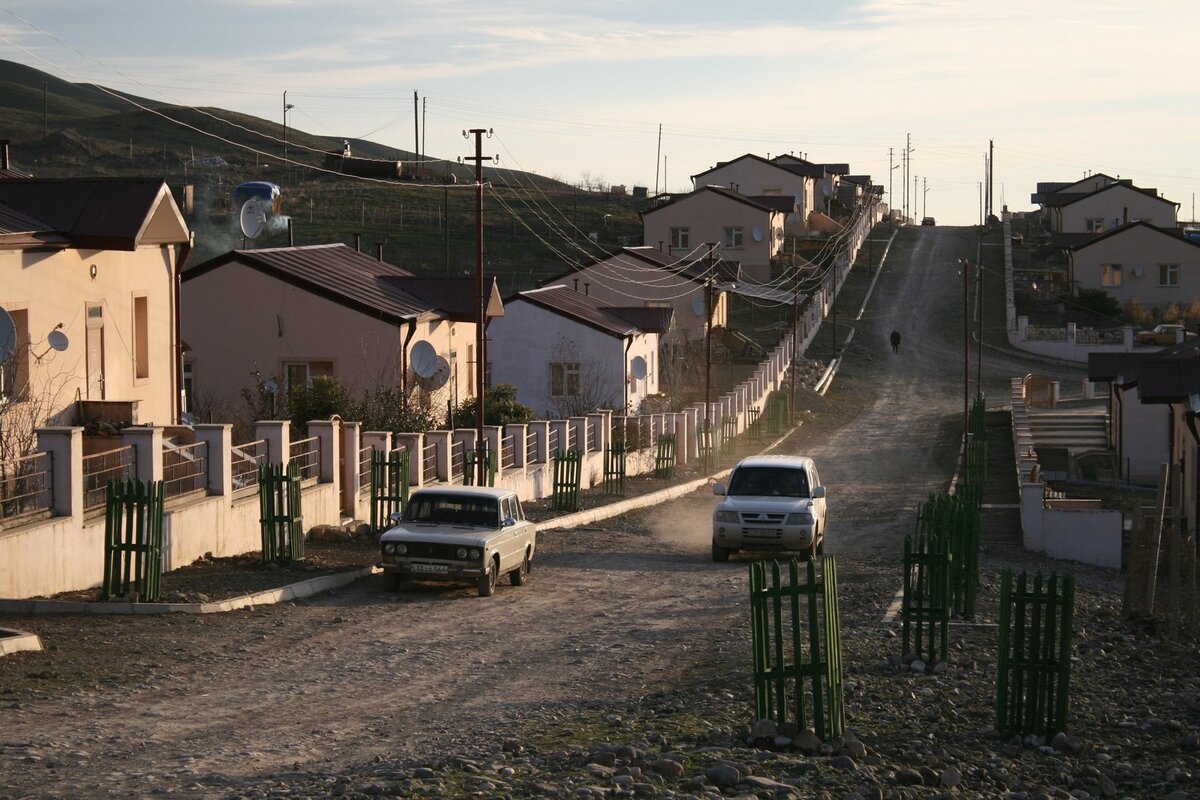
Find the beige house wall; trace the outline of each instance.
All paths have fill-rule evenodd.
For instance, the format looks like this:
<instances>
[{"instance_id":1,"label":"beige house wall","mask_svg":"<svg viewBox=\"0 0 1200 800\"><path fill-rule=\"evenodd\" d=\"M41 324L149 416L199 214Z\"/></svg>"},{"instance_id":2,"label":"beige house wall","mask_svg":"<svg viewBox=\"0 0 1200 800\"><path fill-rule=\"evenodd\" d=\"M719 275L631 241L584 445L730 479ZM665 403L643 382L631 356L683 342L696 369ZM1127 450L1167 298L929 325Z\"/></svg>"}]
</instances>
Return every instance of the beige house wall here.
<instances>
[{"instance_id":1,"label":"beige house wall","mask_svg":"<svg viewBox=\"0 0 1200 800\"><path fill-rule=\"evenodd\" d=\"M26 329L17 334L28 345L19 351L20 368L27 377L30 401L47 412L33 424L77 424L75 400L137 401L137 423L172 424L174 407L171 345L174 331L173 286L177 252L171 245L144 245L134 251L94 250L30 251L0 250L0 305L20 319ZM60 325L70 344L63 352L51 350L46 337ZM102 362L103 379L88 380L89 323L97 370ZM136 298L144 298L145 322L140 342L134 312ZM145 360L138 378L135 357L140 352ZM100 309L89 319L88 306Z\"/></svg>"},{"instance_id":2,"label":"beige house wall","mask_svg":"<svg viewBox=\"0 0 1200 800\"><path fill-rule=\"evenodd\" d=\"M1136 226L1072 253L1072 279L1078 289L1101 289L1124 304L1133 299L1149 307L1162 308L1174 302L1185 305L1200 297L1200 246L1140 226ZM1160 264L1179 264L1179 286L1159 286ZM1120 265L1122 278L1120 287L1101 285L1103 265Z\"/></svg>"},{"instance_id":3,"label":"beige house wall","mask_svg":"<svg viewBox=\"0 0 1200 800\"><path fill-rule=\"evenodd\" d=\"M332 374L356 397L379 386L404 386L432 408L437 419L445 415L447 400L457 403L472 397L475 325L436 318L396 325L295 286L233 261L182 284L182 337L190 349L184 359L191 364L195 397L193 407L202 419L219 420L238 415L246 406L239 393L253 384L255 371L282 384L287 363L330 364ZM446 363L446 382L437 388L412 374L409 359L412 347L421 340L428 340Z\"/></svg>"},{"instance_id":4,"label":"beige house wall","mask_svg":"<svg viewBox=\"0 0 1200 800\"><path fill-rule=\"evenodd\" d=\"M1104 219L1102 230L1106 231L1135 220L1142 220L1159 227L1176 227L1176 205L1160 198L1155 198L1125 186L1121 186L1087 197L1061 208L1059 232L1068 233L1082 233L1088 231L1087 224L1088 219Z\"/></svg>"},{"instance_id":5,"label":"beige house wall","mask_svg":"<svg viewBox=\"0 0 1200 800\"><path fill-rule=\"evenodd\" d=\"M814 207L815 197L814 180L753 159L747 158L728 163L694 179L696 190L710 184L720 186L747 196L792 196L797 208L787 219L786 232L790 235L801 235L806 233L805 221Z\"/></svg>"},{"instance_id":6,"label":"beige house wall","mask_svg":"<svg viewBox=\"0 0 1200 800\"><path fill-rule=\"evenodd\" d=\"M706 253L706 242L717 243L716 253L729 260L740 261L744 273L756 281L767 281L770 276L770 261L783 244L785 214L765 210L709 192L702 192L644 214L644 243L656 248L661 241L664 252L670 252L671 228L689 228L689 247L673 250L680 255ZM724 228L741 226L743 230L743 245L739 248L725 248L724 243ZM756 241L753 233L756 227L761 231L761 241Z\"/></svg>"}]
</instances>

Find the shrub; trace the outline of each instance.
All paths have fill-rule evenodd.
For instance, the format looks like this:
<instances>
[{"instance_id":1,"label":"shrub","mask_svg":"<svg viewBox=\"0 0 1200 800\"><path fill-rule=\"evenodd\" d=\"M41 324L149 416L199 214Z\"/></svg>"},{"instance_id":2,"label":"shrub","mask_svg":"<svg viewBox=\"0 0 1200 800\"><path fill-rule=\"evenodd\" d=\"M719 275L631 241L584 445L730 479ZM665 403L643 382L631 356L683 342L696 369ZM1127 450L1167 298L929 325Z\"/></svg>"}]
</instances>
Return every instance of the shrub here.
<instances>
[{"instance_id":1,"label":"shrub","mask_svg":"<svg viewBox=\"0 0 1200 800\"><path fill-rule=\"evenodd\" d=\"M532 409L516 400L517 388L510 384L498 384L486 388L484 399L484 424L489 425L519 424L531 421L535 417ZM453 416L453 428L473 428L476 424L476 401L472 398L461 403L455 410Z\"/></svg>"}]
</instances>

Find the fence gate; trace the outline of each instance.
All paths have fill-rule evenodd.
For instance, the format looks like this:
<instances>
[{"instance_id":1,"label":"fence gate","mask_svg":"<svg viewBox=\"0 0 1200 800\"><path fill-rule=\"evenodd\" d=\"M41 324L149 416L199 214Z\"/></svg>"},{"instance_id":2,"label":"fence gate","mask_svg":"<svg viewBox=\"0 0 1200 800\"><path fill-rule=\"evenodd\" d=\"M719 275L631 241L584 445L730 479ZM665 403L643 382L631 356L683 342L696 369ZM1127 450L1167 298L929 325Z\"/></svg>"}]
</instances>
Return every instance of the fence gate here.
<instances>
[{"instance_id":1,"label":"fence gate","mask_svg":"<svg viewBox=\"0 0 1200 800\"><path fill-rule=\"evenodd\" d=\"M259 468L260 521L262 546L262 559L264 563L283 563L304 558L304 535L299 472L295 464L290 464L286 472L281 465L268 464Z\"/></svg>"},{"instance_id":2,"label":"fence gate","mask_svg":"<svg viewBox=\"0 0 1200 800\"><path fill-rule=\"evenodd\" d=\"M576 511L579 507L579 503L581 479L581 453L575 448L564 453L560 452L554 454L553 458L554 468L552 504L555 511Z\"/></svg>"},{"instance_id":3,"label":"fence gate","mask_svg":"<svg viewBox=\"0 0 1200 800\"><path fill-rule=\"evenodd\" d=\"M607 451L606 449L603 480L603 491L605 495L615 495L624 496L626 489L626 449L623 441L615 441Z\"/></svg>"},{"instance_id":4,"label":"fence gate","mask_svg":"<svg viewBox=\"0 0 1200 800\"><path fill-rule=\"evenodd\" d=\"M389 453L373 450L371 458L371 529L377 535L392 525L392 514L402 512L407 505L410 487L409 483L410 463L408 450L394 450Z\"/></svg>"},{"instance_id":5,"label":"fence gate","mask_svg":"<svg viewBox=\"0 0 1200 800\"><path fill-rule=\"evenodd\" d=\"M905 536L903 556L902 642L903 656L922 660L931 666L948 659L948 625L951 611L950 594L950 558L945 539L920 533L915 537Z\"/></svg>"},{"instance_id":6,"label":"fence gate","mask_svg":"<svg viewBox=\"0 0 1200 800\"><path fill-rule=\"evenodd\" d=\"M668 479L674 476L676 464L676 436L672 434L663 434L658 437L655 464L655 477Z\"/></svg>"},{"instance_id":7,"label":"fence gate","mask_svg":"<svg viewBox=\"0 0 1200 800\"><path fill-rule=\"evenodd\" d=\"M1000 605L999 658L996 691L996 730L1042 735L1048 739L1065 728L1068 701L1074 601L1073 576L1052 574L1047 582L1039 572L1030 588L1026 573L1020 573L1014 590L1012 570L1003 569Z\"/></svg>"},{"instance_id":8,"label":"fence gate","mask_svg":"<svg viewBox=\"0 0 1200 800\"><path fill-rule=\"evenodd\" d=\"M755 561L750 566L751 620L754 674L755 712L757 719L771 719L780 724L793 720L800 729L811 727L819 738L826 741L842 734L845 728L836 568L833 556L823 556L818 578L815 559L804 560L805 582L800 581L800 561L790 560L787 571L789 582L782 583L780 563Z\"/></svg>"},{"instance_id":9,"label":"fence gate","mask_svg":"<svg viewBox=\"0 0 1200 800\"><path fill-rule=\"evenodd\" d=\"M158 601L161 591L164 485L161 481L144 481L111 479L107 487L105 534L105 555L102 594L104 601L114 597L135 595L138 601Z\"/></svg>"}]
</instances>

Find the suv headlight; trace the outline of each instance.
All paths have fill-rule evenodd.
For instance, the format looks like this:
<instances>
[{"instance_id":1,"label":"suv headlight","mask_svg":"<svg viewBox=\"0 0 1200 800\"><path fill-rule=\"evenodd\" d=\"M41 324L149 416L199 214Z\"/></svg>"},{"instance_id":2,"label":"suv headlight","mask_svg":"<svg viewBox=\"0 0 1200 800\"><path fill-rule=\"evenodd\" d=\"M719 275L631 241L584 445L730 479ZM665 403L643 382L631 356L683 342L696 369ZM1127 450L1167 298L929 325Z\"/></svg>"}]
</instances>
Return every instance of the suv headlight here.
<instances>
[{"instance_id":1,"label":"suv headlight","mask_svg":"<svg viewBox=\"0 0 1200 800\"><path fill-rule=\"evenodd\" d=\"M720 523L737 524L741 521L737 512L729 510L717 510L714 514L714 522Z\"/></svg>"},{"instance_id":2,"label":"suv headlight","mask_svg":"<svg viewBox=\"0 0 1200 800\"><path fill-rule=\"evenodd\" d=\"M785 521L785 525L811 525L814 521L812 514L808 511L792 513L788 514Z\"/></svg>"}]
</instances>

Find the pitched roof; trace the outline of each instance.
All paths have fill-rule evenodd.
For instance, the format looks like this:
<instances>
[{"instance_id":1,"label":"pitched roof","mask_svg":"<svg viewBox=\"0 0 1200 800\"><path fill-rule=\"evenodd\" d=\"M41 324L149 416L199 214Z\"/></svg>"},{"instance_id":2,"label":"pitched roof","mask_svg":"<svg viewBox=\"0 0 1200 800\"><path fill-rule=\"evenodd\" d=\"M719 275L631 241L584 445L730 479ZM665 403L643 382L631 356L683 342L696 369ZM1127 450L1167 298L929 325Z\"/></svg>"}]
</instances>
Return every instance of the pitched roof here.
<instances>
[{"instance_id":1,"label":"pitched roof","mask_svg":"<svg viewBox=\"0 0 1200 800\"><path fill-rule=\"evenodd\" d=\"M1192 395L1200 394L1200 360L1161 359L1148 361L1142 364L1138 378L1138 395L1140 400L1147 403L1166 403L1187 401Z\"/></svg>"},{"instance_id":2,"label":"pitched roof","mask_svg":"<svg viewBox=\"0 0 1200 800\"><path fill-rule=\"evenodd\" d=\"M709 276L710 266L706 255L683 255L664 252L652 246L624 247L615 253L590 259L542 281L538 286L550 286L583 270L618 258L621 263L642 262L633 266L643 266L650 269L659 269L702 284ZM735 281L741 278L740 262L729 260L717 256L710 267L713 275L717 281Z\"/></svg>"},{"instance_id":3,"label":"pitched roof","mask_svg":"<svg viewBox=\"0 0 1200 800\"><path fill-rule=\"evenodd\" d=\"M240 264L312 293L356 310L368 316L395 323L430 314L434 305L404 290L397 279L413 277L411 272L366 255L342 243L330 244L231 251L184 272L181 280L187 282L232 263Z\"/></svg>"},{"instance_id":4,"label":"pitched roof","mask_svg":"<svg viewBox=\"0 0 1200 800\"><path fill-rule=\"evenodd\" d=\"M188 230L163 180L157 179L89 178L85 179L24 179L0 180L0 202L21 213L46 224L69 239L74 246L104 249L133 250L141 243L183 243L188 241Z\"/></svg>"},{"instance_id":5,"label":"pitched roof","mask_svg":"<svg viewBox=\"0 0 1200 800\"><path fill-rule=\"evenodd\" d=\"M779 213L779 210L767 205L757 202L757 198L750 197L720 186L703 186L687 194L674 196L665 202L640 212L642 217L648 216L669 206L698 197L703 193L715 194L725 199L741 203L769 213Z\"/></svg>"},{"instance_id":6,"label":"pitched roof","mask_svg":"<svg viewBox=\"0 0 1200 800\"><path fill-rule=\"evenodd\" d=\"M796 202L794 198L790 196L772 195L764 195L760 196L754 196L750 198L757 203L768 208L785 213L791 213L795 210Z\"/></svg>"},{"instance_id":7,"label":"pitched roof","mask_svg":"<svg viewBox=\"0 0 1200 800\"><path fill-rule=\"evenodd\" d=\"M1095 382L1110 382L1122 378L1130 385L1136 383L1140 385L1144 371L1149 365L1159 362L1194 362L1200 365L1200 344L1195 339L1186 341L1160 349L1141 352L1092 352L1088 354L1088 380Z\"/></svg>"},{"instance_id":8,"label":"pitched roof","mask_svg":"<svg viewBox=\"0 0 1200 800\"><path fill-rule=\"evenodd\" d=\"M661 319L644 318L632 323L627 317L634 316L631 309L605 306L595 297L561 286L550 286L521 292L508 302L521 300L576 321L606 334L621 338L644 332L659 332L656 327L661 324ZM653 328L642 327L643 324L657 326ZM656 309L638 309L647 311Z\"/></svg>"},{"instance_id":9,"label":"pitched roof","mask_svg":"<svg viewBox=\"0 0 1200 800\"><path fill-rule=\"evenodd\" d=\"M395 286L400 290L420 300L441 312L444 317L453 321L478 322L477 292L479 288L474 277L431 277L411 276L387 276L381 279ZM484 290L489 297L487 312L489 317L503 316L503 306L500 300L495 278L488 278Z\"/></svg>"},{"instance_id":10,"label":"pitched roof","mask_svg":"<svg viewBox=\"0 0 1200 800\"><path fill-rule=\"evenodd\" d=\"M1123 235L1137 228L1145 228L1153 232L1196 247L1200 247L1200 243L1184 235L1183 231L1177 228L1165 228L1157 226L1143 220L1135 220L1118 227L1096 234L1091 234L1086 240L1069 247L1072 252L1078 252L1100 242Z\"/></svg>"},{"instance_id":11,"label":"pitched roof","mask_svg":"<svg viewBox=\"0 0 1200 800\"><path fill-rule=\"evenodd\" d=\"M62 246L70 243L68 239L53 230L52 226L31 217L4 204L0 204L0 247L16 247L25 248L41 246Z\"/></svg>"},{"instance_id":12,"label":"pitched roof","mask_svg":"<svg viewBox=\"0 0 1200 800\"><path fill-rule=\"evenodd\" d=\"M824 171L817 166L805 162L801 164L781 163L773 159L767 159L751 153L747 153L732 160L719 162L711 168L691 176L694 183L701 177L715 171L744 160L751 160L796 175L804 177L824 177Z\"/></svg>"},{"instance_id":13,"label":"pitched roof","mask_svg":"<svg viewBox=\"0 0 1200 800\"><path fill-rule=\"evenodd\" d=\"M1056 193L1048 196L1043 204L1047 207L1065 207L1107 192L1115 191L1122 188L1146 195L1165 204L1178 207L1178 204L1159 196L1157 190L1152 188L1143 188L1135 186L1129 180L1118 180L1092 192L1068 193Z\"/></svg>"},{"instance_id":14,"label":"pitched roof","mask_svg":"<svg viewBox=\"0 0 1200 800\"><path fill-rule=\"evenodd\" d=\"M671 329L674 315L674 308L668 307L629 306L631 307L604 307L600 310L626 321L645 332L665 333Z\"/></svg>"}]
</instances>

